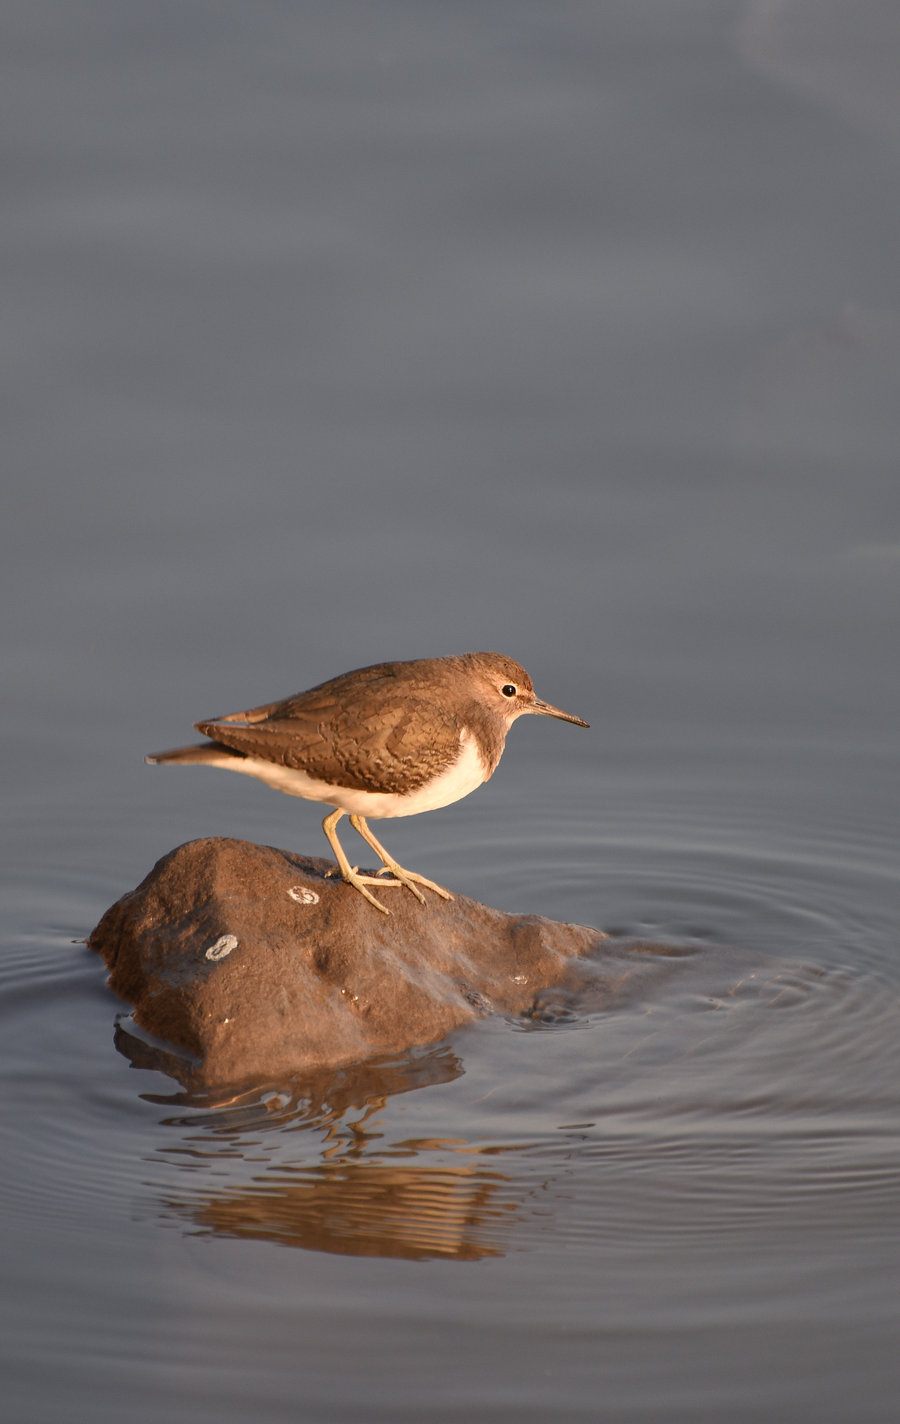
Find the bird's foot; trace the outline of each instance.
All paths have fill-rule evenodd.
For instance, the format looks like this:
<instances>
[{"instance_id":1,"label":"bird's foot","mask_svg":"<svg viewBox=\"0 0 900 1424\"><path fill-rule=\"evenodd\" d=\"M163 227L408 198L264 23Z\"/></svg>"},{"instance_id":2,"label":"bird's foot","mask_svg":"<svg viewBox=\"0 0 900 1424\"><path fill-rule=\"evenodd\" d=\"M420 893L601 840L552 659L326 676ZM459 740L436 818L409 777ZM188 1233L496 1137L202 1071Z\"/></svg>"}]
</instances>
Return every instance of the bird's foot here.
<instances>
[{"instance_id":1,"label":"bird's foot","mask_svg":"<svg viewBox=\"0 0 900 1424\"><path fill-rule=\"evenodd\" d=\"M377 872L379 878L389 874L395 878L392 882L379 879L376 883L385 884L400 883L412 892L421 903L426 904L425 897L418 888L419 885L431 890L446 900L452 900L453 896L448 890L423 876L405 869L392 860L387 860L383 868Z\"/></svg>"},{"instance_id":2,"label":"bird's foot","mask_svg":"<svg viewBox=\"0 0 900 1424\"><path fill-rule=\"evenodd\" d=\"M388 908L372 895L366 887L370 885L376 885L382 888L390 888L394 886L398 886L402 883L399 879L388 881L375 877L363 875L359 873L358 867L348 867L347 872L337 867L326 872L326 878L340 876L343 881L359 891L368 902L385 914L390 915Z\"/></svg>"},{"instance_id":3,"label":"bird's foot","mask_svg":"<svg viewBox=\"0 0 900 1424\"><path fill-rule=\"evenodd\" d=\"M350 820L352 825L381 860L383 868L377 872L379 879L374 883L387 884L402 884L424 905L427 901L418 886L423 886L447 900L454 898L449 891L417 873L405 869L398 864L372 832L363 816L351 813ZM394 876L393 880L384 880L380 878L387 875ZM328 819L324 825L328 833Z\"/></svg>"}]
</instances>

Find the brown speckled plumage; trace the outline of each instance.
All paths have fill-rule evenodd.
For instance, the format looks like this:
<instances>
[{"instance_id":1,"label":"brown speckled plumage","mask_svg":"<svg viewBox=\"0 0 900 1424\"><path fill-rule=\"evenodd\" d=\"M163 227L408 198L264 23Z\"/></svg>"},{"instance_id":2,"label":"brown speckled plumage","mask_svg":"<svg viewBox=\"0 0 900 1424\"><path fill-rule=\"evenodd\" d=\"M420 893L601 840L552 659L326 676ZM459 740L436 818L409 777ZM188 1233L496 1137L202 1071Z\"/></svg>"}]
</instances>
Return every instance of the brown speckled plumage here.
<instances>
[{"instance_id":1,"label":"brown speckled plumage","mask_svg":"<svg viewBox=\"0 0 900 1424\"><path fill-rule=\"evenodd\" d=\"M467 728L474 736L488 775L496 768L504 749L506 730L476 696L477 683L468 696L459 694L473 674L507 679L523 691L532 692L531 678L519 664L498 654L466 654L455 657L384 663L356 670L275 703L195 724L198 731L232 750L302 771L324 782L352 789L403 794L417 790L451 766L458 756L462 731Z\"/></svg>"}]
</instances>

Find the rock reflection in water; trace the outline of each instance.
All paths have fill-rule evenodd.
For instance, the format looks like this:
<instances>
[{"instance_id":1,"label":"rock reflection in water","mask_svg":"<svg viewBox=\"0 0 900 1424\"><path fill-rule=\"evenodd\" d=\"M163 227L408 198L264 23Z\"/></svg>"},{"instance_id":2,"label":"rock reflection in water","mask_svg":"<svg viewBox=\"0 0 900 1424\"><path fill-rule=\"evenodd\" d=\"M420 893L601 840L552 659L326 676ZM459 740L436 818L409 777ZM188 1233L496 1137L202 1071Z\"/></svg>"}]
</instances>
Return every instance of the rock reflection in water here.
<instances>
[{"instance_id":1,"label":"rock reflection in water","mask_svg":"<svg viewBox=\"0 0 900 1424\"><path fill-rule=\"evenodd\" d=\"M398 1060L358 1065L228 1097L178 1095L150 1099L198 1110L166 1120L178 1133L178 1144L162 1149L166 1158L192 1175L215 1173L215 1191L201 1185L167 1195L161 1212L191 1224L197 1233L260 1240L331 1253L411 1259L437 1258L467 1260L500 1255L519 1206L507 1175L483 1168L469 1144L428 1139L386 1144L381 1116L391 1097L422 1087L450 1082L462 1074L462 1062L445 1044ZM297 1162L296 1157L311 1151L315 1161ZM222 1188L223 1169L234 1181ZM415 1161L427 1155L429 1166Z\"/></svg>"}]
</instances>

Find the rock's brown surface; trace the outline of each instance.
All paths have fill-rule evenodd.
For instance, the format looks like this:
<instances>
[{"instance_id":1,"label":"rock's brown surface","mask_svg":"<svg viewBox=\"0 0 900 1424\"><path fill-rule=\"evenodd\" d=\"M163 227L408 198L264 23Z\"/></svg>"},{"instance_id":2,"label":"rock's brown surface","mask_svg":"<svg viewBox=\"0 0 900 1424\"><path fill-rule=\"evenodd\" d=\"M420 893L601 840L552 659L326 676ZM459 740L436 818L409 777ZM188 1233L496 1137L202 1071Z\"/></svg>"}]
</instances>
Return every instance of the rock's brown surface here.
<instances>
[{"instance_id":1,"label":"rock's brown surface","mask_svg":"<svg viewBox=\"0 0 900 1424\"><path fill-rule=\"evenodd\" d=\"M132 1004L139 1027L194 1057L183 1062L182 1078L208 1086L282 1075L351 1062L432 1042L487 1011L525 1012L539 990L563 980L568 960L592 950L606 937L599 931L531 916L517 918L457 895L450 903L430 893L424 907L406 889L386 887L379 895L391 909L390 917L377 913L356 890L325 874L332 863L232 839L205 839L184 844L160 860L139 887L113 905L90 936L89 945L106 960L111 988Z\"/></svg>"}]
</instances>

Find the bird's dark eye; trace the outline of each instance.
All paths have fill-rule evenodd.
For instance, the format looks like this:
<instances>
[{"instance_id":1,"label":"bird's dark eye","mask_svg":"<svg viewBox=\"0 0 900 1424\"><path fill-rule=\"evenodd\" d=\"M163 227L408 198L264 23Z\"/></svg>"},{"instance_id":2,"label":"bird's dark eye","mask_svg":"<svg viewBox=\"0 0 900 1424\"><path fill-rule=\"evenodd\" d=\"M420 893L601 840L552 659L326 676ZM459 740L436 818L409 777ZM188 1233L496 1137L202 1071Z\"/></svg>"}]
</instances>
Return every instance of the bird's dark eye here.
<instances>
[{"instance_id":1,"label":"bird's dark eye","mask_svg":"<svg viewBox=\"0 0 900 1424\"><path fill-rule=\"evenodd\" d=\"M510 683L508 683L502 686L501 691L504 696L508 698L514 697L517 693L517 689L515 685Z\"/></svg>"}]
</instances>

